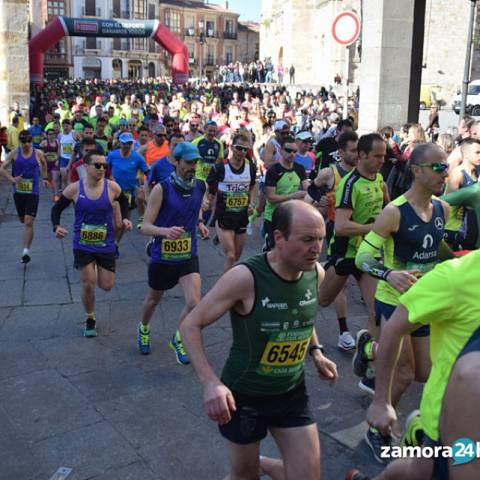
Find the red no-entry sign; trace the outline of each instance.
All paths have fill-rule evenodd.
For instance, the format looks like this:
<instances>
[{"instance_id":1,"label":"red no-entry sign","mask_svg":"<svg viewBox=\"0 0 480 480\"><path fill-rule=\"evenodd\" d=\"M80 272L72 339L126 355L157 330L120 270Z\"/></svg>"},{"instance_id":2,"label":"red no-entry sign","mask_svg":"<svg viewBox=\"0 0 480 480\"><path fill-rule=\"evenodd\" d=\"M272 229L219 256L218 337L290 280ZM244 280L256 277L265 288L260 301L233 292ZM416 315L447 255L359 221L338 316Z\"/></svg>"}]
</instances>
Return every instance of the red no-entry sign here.
<instances>
[{"instance_id":1,"label":"red no-entry sign","mask_svg":"<svg viewBox=\"0 0 480 480\"><path fill-rule=\"evenodd\" d=\"M332 35L336 42L343 46L348 46L354 43L358 38L360 31L360 21L356 13L352 11L344 11L335 17L332 26Z\"/></svg>"}]
</instances>

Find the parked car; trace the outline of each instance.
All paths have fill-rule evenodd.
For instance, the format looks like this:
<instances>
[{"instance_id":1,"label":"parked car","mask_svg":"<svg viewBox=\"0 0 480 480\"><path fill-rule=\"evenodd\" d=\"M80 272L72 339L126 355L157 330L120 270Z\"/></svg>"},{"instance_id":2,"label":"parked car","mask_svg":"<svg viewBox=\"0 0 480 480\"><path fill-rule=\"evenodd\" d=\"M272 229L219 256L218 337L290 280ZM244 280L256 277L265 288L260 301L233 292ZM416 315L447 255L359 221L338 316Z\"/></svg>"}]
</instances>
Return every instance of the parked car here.
<instances>
[{"instance_id":1,"label":"parked car","mask_svg":"<svg viewBox=\"0 0 480 480\"><path fill-rule=\"evenodd\" d=\"M465 112L474 116L480 116L480 80L475 80L469 83L467 92L467 96ZM461 89L454 98L452 107L455 113L459 114L460 112L462 96Z\"/></svg>"}]
</instances>

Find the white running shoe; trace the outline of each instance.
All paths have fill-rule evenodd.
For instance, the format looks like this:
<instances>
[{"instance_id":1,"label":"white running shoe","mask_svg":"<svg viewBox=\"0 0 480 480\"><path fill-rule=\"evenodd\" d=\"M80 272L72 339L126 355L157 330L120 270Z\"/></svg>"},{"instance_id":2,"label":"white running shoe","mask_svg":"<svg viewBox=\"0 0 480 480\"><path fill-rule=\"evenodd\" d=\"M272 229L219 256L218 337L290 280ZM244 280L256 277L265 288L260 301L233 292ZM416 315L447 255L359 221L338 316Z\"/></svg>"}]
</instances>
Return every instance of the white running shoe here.
<instances>
[{"instance_id":1,"label":"white running shoe","mask_svg":"<svg viewBox=\"0 0 480 480\"><path fill-rule=\"evenodd\" d=\"M350 332L346 331L339 335L338 340L337 346L341 349L346 351L355 349L355 341Z\"/></svg>"},{"instance_id":2,"label":"white running shoe","mask_svg":"<svg viewBox=\"0 0 480 480\"><path fill-rule=\"evenodd\" d=\"M248 223L246 228L246 232L249 236L253 235L253 225L254 224Z\"/></svg>"}]
</instances>

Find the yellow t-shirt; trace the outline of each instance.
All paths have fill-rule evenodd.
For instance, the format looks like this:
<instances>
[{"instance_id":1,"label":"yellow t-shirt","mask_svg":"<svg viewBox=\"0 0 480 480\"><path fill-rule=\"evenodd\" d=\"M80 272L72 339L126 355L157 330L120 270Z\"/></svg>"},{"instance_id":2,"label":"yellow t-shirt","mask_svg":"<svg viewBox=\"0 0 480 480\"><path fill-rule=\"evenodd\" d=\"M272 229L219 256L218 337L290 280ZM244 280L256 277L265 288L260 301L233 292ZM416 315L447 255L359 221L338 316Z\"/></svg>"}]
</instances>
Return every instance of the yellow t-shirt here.
<instances>
[{"instance_id":1,"label":"yellow t-shirt","mask_svg":"<svg viewBox=\"0 0 480 480\"><path fill-rule=\"evenodd\" d=\"M476 329L480 327L480 303L478 299L478 286L480 282L480 249L461 258L444 262L438 265L410 288L398 301L408 310L408 322L425 325L430 323L430 353L432 364L432 370L423 391L420 408L420 417L425 433L436 442L439 438L439 422L444 394L452 370L459 354Z\"/></svg>"}]
</instances>

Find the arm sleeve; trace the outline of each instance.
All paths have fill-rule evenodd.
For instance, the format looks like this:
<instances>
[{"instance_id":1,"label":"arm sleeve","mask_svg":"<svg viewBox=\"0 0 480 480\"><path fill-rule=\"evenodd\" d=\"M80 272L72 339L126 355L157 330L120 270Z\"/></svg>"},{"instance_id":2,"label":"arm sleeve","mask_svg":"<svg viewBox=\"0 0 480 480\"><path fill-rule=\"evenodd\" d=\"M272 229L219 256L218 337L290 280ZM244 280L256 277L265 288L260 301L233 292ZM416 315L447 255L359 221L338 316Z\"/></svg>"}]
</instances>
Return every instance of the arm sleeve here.
<instances>
[{"instance_id":1,"label":"arm sleeve","mask_svg":"<svg viewBox=\"0 0 480 480\"><path fill-rule=\"evenodd\" d=\"M127 198L122 191L118 197L116 199L119 203L121 212L122 220L127 219L128 219L128 213L129 203Z\"/></svg>"},{"instance_id":2,"label":"arm sleeve","mask_svg":"<svg viewBox=\"0 0 480 480\"><path fill-rule=\"evenodd\" d=\"M390 269L386 269L384 265L377 259L380 255L385 241L385 238L372 231L366 235L357 252L355 259L355 264L359 269L373 277L385 280L391 271Z\"/></svg>"},{"instance_id":3,"label":"arm sleeve","mask_svg":"<svg viewBox=\"0 0 480 480\"><path fill-rule=\"evenodd\" d=\"M63 195L61 195L59 199L52 208L51 211L51 221L54 228L54 229L60 224L60 220L62 211L66 209L70 204L73 200L68 199Z\"/></svg>"},{"instance_id":4,"label":"arm sleeve","mask_svg":"<svg viewBox=\"0 0 480 480\"><path fill-rule=\"evenodd\" d=\"M452 192L442 196L441 198L448 203L453 206L473 206L480 198L480 190L476 183L470 186L462 188L454 192Z\"/></svg>"}]
</instances>

